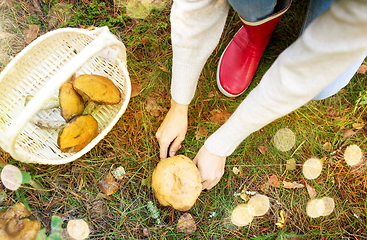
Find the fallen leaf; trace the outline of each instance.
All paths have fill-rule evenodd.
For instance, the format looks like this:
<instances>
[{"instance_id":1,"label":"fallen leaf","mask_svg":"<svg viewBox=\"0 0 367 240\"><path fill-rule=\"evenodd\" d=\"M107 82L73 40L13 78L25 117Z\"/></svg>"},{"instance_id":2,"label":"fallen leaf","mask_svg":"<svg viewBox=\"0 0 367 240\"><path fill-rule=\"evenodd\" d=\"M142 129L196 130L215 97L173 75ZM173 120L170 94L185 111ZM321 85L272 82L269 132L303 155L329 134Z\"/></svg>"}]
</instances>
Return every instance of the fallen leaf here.
<instances>
[{"instance_id":1,"label":"fallen leaf","mask_svg":"<svg viewBox=\"0 0 367 240\"><path fill-rule=\"evenodd\" d=\"M143 45L147 43L149 41L149 37L143 37L145 38L141 39L140 43L144 44Z\"/></svg>"},{"instance_id":2,"label":"fallen leaf","mask_svg":"<svg viewBox=\"0 0 367 240\"><path fill-rule=\"evenodd\" d=\"M158 66L159 64L158 68L163 71L169 73L170 72L163 63L159 62L158 61Z\"/></svg>"},{"instance_id":3,"label":"fallen leaf","mask_svg":"<svg viewBox=\"0 0 367 240\"><path fill-rule=\"evenodd\" d=\"M306 188L309 195L311 199L312 199L316 198L317 194L316 190L315 189L311 184L310 186L307 182L306 184Z\"/></svg>"},{"instance_id":4,"label":"fallen leaf","mask_svg":"<svg viewBox=\"0 0 367 240\"><path fill-rule=\"evenodd\" d=\"M358 130L362 129L365 125L364 123L354 123L352 124L353 128Z\"/></svg>"},{"instance_id":5,"label":"fallen leaf","mask_svg":"<svg viewBox=\"0 0 367 240\"><path fill-rule=\"evenodd\" d=\"M261 154L265 155L266 151L265 146L259 146L258 149Z\"/></svg>"},{"instance_id":6,"label":"fallen leaf","mask_svg":"<svg viewBox=\"0 0 367 240\"><path fill-rule=\"evenodd\" d=\"M30 25L28 29L26 30L25 35L25 40L27 44L31 43L33 40L37 38L38 33L40 29L41 28L37 25Z\"/></svg>"},{"instance_id":7,"label":"fallen leaf","mask_svg":"<svg viewBox=\"0 0 367 240\"><path fill-rule=\"evenodd\" d=\"M278 178L275 174L274 174L270 176L268 180L268 181L270 185L271 186L277 188L279 188L281 185Z\"/></svg>"},{"instance_id":8,"label":"fallen leaf","mask_svg":"<svg viewBox=\"0 0 367 240\"><path fill-rule=\"evenodd\" d=\"M270 185L269 182L265 182L265 183L259 186L260 190L265 193L267 193L268 190Z\"/></svg>"},{"instance_id":9,"label":"fallen leaf","mask_svg":"<svg viewBox=\"0 0 367 240\"><path fill-rule=\"evenodd\" d=\"M283 181L283 186L284 188L293 189L298 188L302 188L305 186L302 184L300 184L296 182L291 182Z\"/></svg>"},{"instance_id":10,"label":"fallen leaf","mask_svg":"<svg viewBox=\"0 0 367 240\"><path fill-rule=\"evenodd\" d=\"M126 174L125 169L121 166L119 166L119 167L111 171L112 175L118 180L120 180L124 179L124 175Z\"/></svg>"},{"instance_id":11,"label":"fallen leaf","mask_svg":"<svg viewBox=\"0 0 367 240\"><path fill-rule=\"evenodd\" d=\"M343 138L347 138L353 136L356 132L351 129L346 130L342 131L343 137Z\"/></svg>"},{"instance_id":12,"label":"fallen leaf","mask_svg":"<svg viewBox=\"0 0 367 240\"><path fill-rule=\"evenodd\" d=\"M227 121L231 115L227 110L222 110L224 111L218 110L212 112L212 116L210 117L210 121L214 123L216 123L220 125Z\"/></svg>"},{"instance_id":13,"label":"fallen leaf","mask_svg":"<svg viewBox=\"0 0 367 240\"><path fill-rule=\"evenodd\" d=\"M109 172L110 173L106 174L104 178L100 181L99 188L102 192L108 196L108 195L112 195L114 193L118 190L119 186L112 174Z\"/></svg>"},{"instance_id":14,"label":"fallen leaf","mask_svg":"<svg viewBox=\"0 0 367 240\"><path fill-rule=\"evenodd\" d=\"M359 68L357 71L357 73L366 74L367 70L367 65L363 63Z\"/></svg>"},{"instance_id":15,"label":"fallen leaf","mask_svg":"<svg viewBox=\"0 0 367 240\"><path fill-rule=\"evenodd\" d=\"M292 159L287 160L286 169L290 171L293 170L297 169L296 168L296 162L294 158L290 158Z\"/></svg>"},{"instance_id":16,"label":"fallen leaf","mask_svg":"<svg viewBox=\"0 0 367 240\"><path fill-rule=\"evenodd\" d=\"M154 117L159 117L164 110L165 112L165 109L161 107L161 106L157 104L156 100L152 98L148 98L146 101L146 104L145 109Z\"/></svg>"},{"instance_id":17,"label":"fallen leaf","mask_svg":"<svg viewBox=\"0 0 367 240\"><path fill-rule=\"evenodd\" d=\"M246 195L246 190L245 186L241 192L240 197L240 198L247 202L250 198L250 197L247 193Z\"/></svg>"},{"instance_id":18,"label":"fallen leaf","mask_svg":"<svg viewBox=\"0 0 367 240\"><path fill-rule=\"evenodd\" d=\"M195 134L196 140L198 140L202 138L206 138L207 136L207 130L204 126L200 126L197 130Z\"/></svg>"},{"instance_id":19,"label":"fallen leaf","mask_svg":"<svg viewBox=\"0 0 367 240\"><path fill-rule=\"evenodd\" d=\"M327 142L322 146L323 150L324 150L328 152L332 151L332 144L329 142Z\"/></svg>"},{"instance_id":20,"label":"fallen leaf","mask_svg":"<svg viewBox=\"0 0 367 240\"><path fill-rule=\"evenodd\" d=\"M282 210L280 210L279 214L280 216L278 218L278 222L277 220L276 226L279 228L283 228L285 225L284 211Z\"/></svg>"},{"instance_id":21,"label":"fallen leaf","mask_svg":"<svg viewBox=\"0 0 367 240\"><path fill-rule=\"evenodd\" d=\"M144 227L143 230L143 235L144 237L148 237L148 239L151 235L149 229L146 227Z\"/></svg>"},{"instance_id":22,"label":"fallen leaf","mask_svg":"<svg viewBox=\"0 0 367 240\"><path fill-rule=\"evenodd\" d=\"M233 167L232 172L237 175L241 172L240 171L237 167Z\"/></svg>"},{"instance_id":23,"label":"fallen leaf","mask_svg":"<svg viewBox=\"0 0 367 240\"><path fill-rule=\"evenodd\" d=\"M131 86L132 90L131 91L131 98L132 98L139 95L141 92L142 86L140 84L132 83Z\"/></svg>"},{"instance_id":24,"label":"fallen leaf","mask_svg":"<svg viewBox=\"0 0 367 240\"><path fill-rule=\"evenodd\" d=\"M192 215L188 213L184 213L180 218L176 227L176 231L184 232L186 234L190 234L196 231L196 226L195 221L192 216Z\"/></svg>"}]
</instances>

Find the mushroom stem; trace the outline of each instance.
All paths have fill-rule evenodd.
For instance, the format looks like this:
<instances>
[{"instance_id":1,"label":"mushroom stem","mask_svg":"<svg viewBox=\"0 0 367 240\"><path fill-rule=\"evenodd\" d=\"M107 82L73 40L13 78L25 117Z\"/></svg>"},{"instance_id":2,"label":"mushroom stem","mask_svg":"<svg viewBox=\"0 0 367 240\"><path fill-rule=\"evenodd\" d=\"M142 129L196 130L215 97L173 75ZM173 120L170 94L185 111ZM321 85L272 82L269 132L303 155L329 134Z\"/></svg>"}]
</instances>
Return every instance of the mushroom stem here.
<instances>
[{"instance_id":1,"label":"mushroom stem","mask_svg":"<svg viewBox=\"0 0 367 240\"><path fill-rule=\"evenodd\" d=\"M41 117L35 116L30 120L30 122L43 129L57 129L61 128L65 126L66 122L62 121L50 121L39 118Z\"/></svg>"}]
</instances>

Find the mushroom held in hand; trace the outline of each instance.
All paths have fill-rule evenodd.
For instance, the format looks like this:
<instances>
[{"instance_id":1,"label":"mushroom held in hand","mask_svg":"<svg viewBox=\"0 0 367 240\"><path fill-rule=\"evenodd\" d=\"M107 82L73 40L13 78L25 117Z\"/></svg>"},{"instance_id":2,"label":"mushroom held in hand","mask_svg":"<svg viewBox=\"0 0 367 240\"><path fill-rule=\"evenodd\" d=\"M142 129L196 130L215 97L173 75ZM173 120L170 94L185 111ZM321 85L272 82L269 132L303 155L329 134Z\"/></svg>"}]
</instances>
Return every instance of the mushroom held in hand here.
<instances>
[{"instance_id":1,"label":"mushroom held in hand","mask_svg":"<svg viewBox=\"0 0 367 240\"><path fill-rule=\"evenodd\" d=\"M121 92L109 78L103 76L95 75L81 75L73 81L73 86L75 90L89 101L95 102L99 104L104 104L111 105L119 103L121 100Z\"/></svg>"},{"instance_id":2,"label":"mushroom held in hand","mask_svg":"<svg viewBox=\"0 0 367 240\"><path fill-rule=\"evenodd\" d=\"M171 206L180 211L187 211L193 206L202 190L202 180L199 171L190 158L180 155L161 160L157 165L152 176L152 187L155 195L160 203L164 206Z\"/></svg>"},{"instance_id":3,"label":"mushroom held in hand","mask_svg":"<svg viewBox=\"0 0 367 240\"><path fill-rule=\"evenodd\" d=\"M65 82L61 87L59 91L59 98L61 113L62 117L67 121L71 120L71 118L72 118L79 115L83 113L84 107L84 103L83 99L74 89L72 84L68 82Z\"/></svg>"},{"instance_id":4,"label":"mushroom held in hand","mask_svg":"<svg viewBox=\"0 0 367 240\"><path fill-rule=\"evenodd\" d=\"M90 115L81 115L71 120L59 133L58 140L58 145L61 151L70 153L73 152L77 152L81 150L93 140L98 134L98 124L94 117Z\"/></svg>"}]
</instances>

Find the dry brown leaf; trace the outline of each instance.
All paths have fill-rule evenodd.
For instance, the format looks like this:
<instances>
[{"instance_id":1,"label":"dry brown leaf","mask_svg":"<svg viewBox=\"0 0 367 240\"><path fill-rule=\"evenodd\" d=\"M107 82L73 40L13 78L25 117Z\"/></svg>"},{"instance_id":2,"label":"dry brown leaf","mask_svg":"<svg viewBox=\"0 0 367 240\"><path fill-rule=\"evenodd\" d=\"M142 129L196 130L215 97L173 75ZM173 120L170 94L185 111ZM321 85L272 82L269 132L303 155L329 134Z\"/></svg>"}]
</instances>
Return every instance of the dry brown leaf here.
<instances>
[{"instance_id":1,"label":"dry brown leaf","mask_svg":"<svg viewBox=\"0 0 367 240\"><path fill-rule=\"evenodd\" d=\"M265 146L259 146L258 149L261 154L265 155L266 151L266 150Z\"/></svg>"},{"instance_id":2,"label":"dry brown leaf","mask_svg":"<svg viewBox=\"0 0 367 240\"><path fill-rule=\"evenodd\" d=\"M274 174L270 176L268 180L268 181L270 185L271 186L277 188L279 188L281 185L277 176L277 175Z\"/></svg>"},{"instance_id":3,"label":"dry brown leaf","mask_svg":"<svg viewBox=\"0 0 367 240\"><path fill-rule=\"evenodd\" d=\"M31 43L33 40L37 38L38 33L40 29L41 28L37 25L30 25L28 29L26 31L24 35L25 35L25 40L27 44Z\"/></svg>"},{"instance_id":4,"label":"dry brown leaf","mask_svg":"<svg viewBox=\"0 0 367 240\"><path fill-rule=\"evenodd\" d=\"M132 83L131 86L132 90L131 91L131 98L132 98L139 95L141 92L142 86L140 84Z\"/></svg>"},{"instance_id":5,"label":"dry brown leaf","mask_svg":"<svg viewBox=\"0 0 367 240\"><path fill-rule=\"evenodd\" d=\"M296 182L291 182L283 181L283 186L284 188L293 189L298 188L302 188L305 186L302 184L300 184Z\"/></svg>"},{"instance_id":6,"label":"dry brown leaf","mask_svg":"<svg viewBox=\"0 0 367 240\"><path fill-rule=\"evenodd\" d=\"M265 183L259 186L260 190L265 193L267 193L268 190L270 185L269 182L265 182Z\"/></svg>"},{"instance_id":7,"label":"dry brown leaf","mask_svg":"<svg viewBox=\"0 0 367 240\"><path fill-rule=\"evenodd\" d=\"M106 174L104 178L100 181L99 188L102 192L108 196L113 194L118 190L119 186L112 174L109 171L108 174Z\"/></svg>"},{"instance_id":8,"label":"dry brown leaf","mask_svg":"<svg viewBox=\"0 0 367 240\"><path fill-rule=\"evenodd\" d=\"M112 175L118 180L120 180L124 179L125 176L124 175L126 174L125 169L121 166L119 166L119 167L111 171Z\"/></svg>"},{"instance_id":9,"label":"dry brown leaf","mask_svg":"<svg viewBox=\"0 0 367 240\"><path fill-rule=\"evenodd\" d=\"M316 190L315 189L311 184L310 186L307 182L306 184L306 188L309 195L311 199L312 199L316 198L317 194Z\"/></svg>"},{"instance_id":10,"label":"dry brown leaf","mask_svg":"<svg viewBox=\"0 0 367 240\"><path fill-rule=\"evenodd\" d=\"M322 146L323 150L324 150L328 152L332 151L332 144L329 142L327 142Z\"/></svg>"},{"instance_id":11,"label":"dry brown leaf","mask_svg":"<svg viewBox=\"0 0 367 240\"><path fill-rule=\"evenodd\" d=\"M158 68L163 71L169 73L170 72L163 63L159 62L158 61L158 66L159 64Z\"/></svg>"},{"instance_id":12,"label":"dry brown leaf","mask_svg":"<svg viewBox=\"0 0 367 240\"><path fill-rule=\"evenodd\" d=\"M145 44L149 41L149 37L145 37L139 42L144 45Z\"/></svg>"},{"instance_id":13,"label":"dry brown leaf","mask_svg":"<svg viewBox=\"0 0 367 240\"><path fill-rule=\"evenodd\" d=\"M161 106L157 104L156 100L152 98L148 98L146 101L146 104L145 109L154 117L159 117L164 110L165 112L165 109L161 107Z\"/></svg>"},{"instance_id":14,"label":"dry brown leaf","mask_svg":"<svg viewBox=\"0 0 367 240\"><path fill-rule=\"evenodd\" d=\"M212 112L212 116L210 117L210 121L214 123L216 123L220 125L227 121L231 115L227 110L222 110L224 111L218 110Z\"/></svg>"},{"instance_id":15,"label":"dry brown leaf","mask_svg":"<svg viewBox=\"0 0 367 240\"><path fill-rule=\"evenodd\" d=\"M176 231L184 232L186 234L190 234L196 231L196 226L195 221L192 216L192 215L188 213L184 213L180 218L176 227Z\"/></svg>"},{"instance_id":16,"label":"dry brown leaf","mask_svg":"<svg viewBox=\"0 0 367 240\"><path fill-rule=\"evenodd\" d=\"M343 138L347 138L353 136L356 132L351 129L346 130L342 131L343 137Z\"/></svg>"},{"instance_id":17,"label":"dry brown leaf","mask_svg":"<svg viewBox=\"0 0 367 240\"><path fill-rule=\"evenodd\" d=\"M365 126L365 123L353 123L352 125L354 129L360 130L361 129Z\"/></svg>"},{"instance_id":18,"label":"dry brown leaf","mask_svg":"<svg viewBox=\"0 0 367 240\"><path fill-rule=\"evenodd\" d=\"M207 136L207 130L204 126L200 126L197 130L195 134L196 140L198 140L202 138L206 138Z\"/></svg>"},{"instance_id":19,"label":"dry brown leaf","mask_svg":"<svg viewBox=\"0 0 367 240\"><path fill-rule=\"evenodd\" d=\"M244 187L241 192L240 197L242 199L246 202L250 199L250 197L247 193L246 195L246 187Z\"/></svg>"},{"instance_id":20,"label":"dry brown leaf","mask_svg":"<svg viewBox=\"0 0 367 240\"><path fill-rule=\"evenodd\" d=\"M236 167L233 167L232 172L237 175L240 173L240 169Z\"/></svg>"},{"instance_id":21,"label":"dry brown leaf","mask_svg":"<svg viewBox=\"0 0 367 240\"><path fill-rule=\"evenodd\" d=\"M366 74L367 70L367 65L363 63L359 68L357 71L357 73Z\"/></svg>"}]
</instances>

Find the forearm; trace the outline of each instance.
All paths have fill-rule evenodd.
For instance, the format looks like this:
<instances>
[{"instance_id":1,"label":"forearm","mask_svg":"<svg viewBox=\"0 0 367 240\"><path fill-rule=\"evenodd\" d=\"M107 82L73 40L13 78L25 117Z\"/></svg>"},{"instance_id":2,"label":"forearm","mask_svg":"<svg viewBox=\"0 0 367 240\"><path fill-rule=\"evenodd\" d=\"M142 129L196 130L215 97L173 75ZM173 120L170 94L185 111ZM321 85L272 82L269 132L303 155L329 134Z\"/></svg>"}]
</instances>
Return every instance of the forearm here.
<instances>
[{"instance_id":1,"label":"forearm","mask_svg":"<svg viewBox=\"0 0 367 240\"><path fill-rule=\"evenodd\" d=\"M241 104L229 120L208 139L205 144L208 151L219 156L229 156L234 150L247 136L273 121L295 110L308 102L324 88L341 74L363 54L367 51L367 1L336 1L331 8L314 21L297 41L282 53L263 77L260 83Z\"/></svg>"},{"instance_id":2,"label":"forearm","mask_svg":"<svg viewBox=\"0 0 367 240\"><path fill-rule=\"evenodd\" d=\"M206 61L218 43L225 23L228 11L228 4L226 0L201 0L197 1L179 0L175 0L172 7L171 14L171 19L173 58L171 94L173 99L178 103L188 105L194 96L199 76Z\"/></svg>"}]
</instances>

